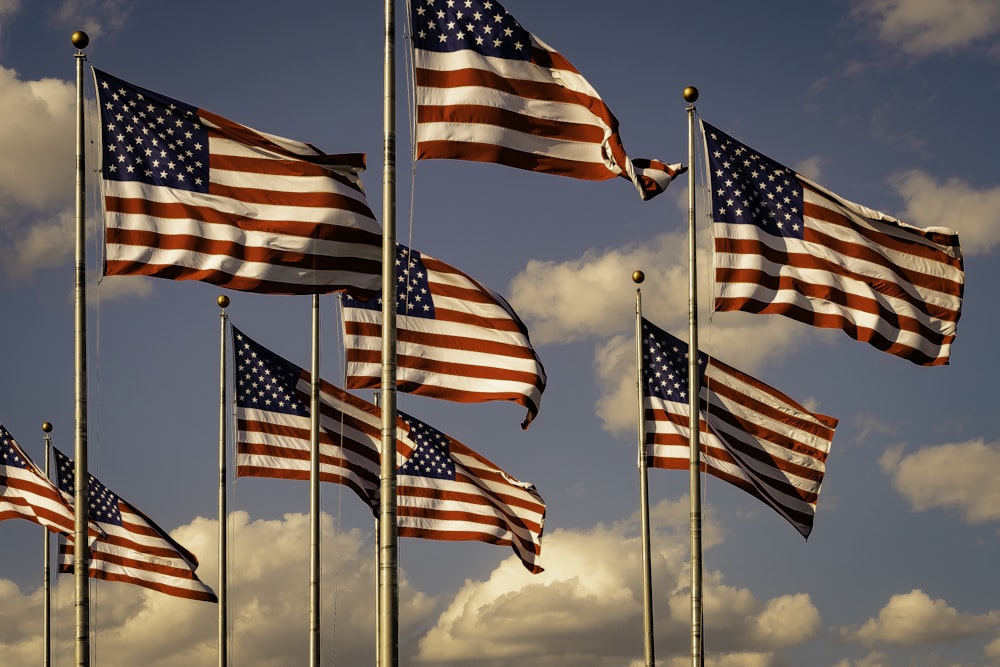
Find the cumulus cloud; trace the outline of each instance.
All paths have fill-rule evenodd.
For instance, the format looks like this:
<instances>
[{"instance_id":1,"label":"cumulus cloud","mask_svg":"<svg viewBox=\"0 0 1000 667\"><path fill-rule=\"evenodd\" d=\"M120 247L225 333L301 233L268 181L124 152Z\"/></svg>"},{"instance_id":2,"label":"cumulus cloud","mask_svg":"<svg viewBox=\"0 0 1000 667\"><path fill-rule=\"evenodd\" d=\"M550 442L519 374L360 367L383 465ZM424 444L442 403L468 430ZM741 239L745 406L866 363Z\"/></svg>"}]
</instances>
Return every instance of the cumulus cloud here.
<instances>
[{"instance_id":1,"label":"cumulus cloud","mask_svg":"<svg viewBox=\"0 0 1000 667\"><path fill-rule=\"evenodd\" d=\"M1000 626L1000 612L994 611L981 615L960 613L943 599L932 599L920 589L914 589L910 593L894 595L880 611L877 618L870 618L859 628L840 628L842 638L869 646L879 643L911 647L947 643L979 636L993 632Z\"/></svg>"},{"instance_id":2,"label":"cumulus cloud","mask_svg":"<svg viewBox=\"0 0 1000 667\"><path fill-rule=\"evenodd\" d=\"M643 648L640 543L637 515L584 530L557 530L543 538L544 573L531 576L507 550L496 549L498 565L484 581L466 581L450 600L433 598L413 588L400 573L400 653L411 664L489 667L513 664L538 667L572 664L581 667L615 667L639 663ZM253 520L243 511L232 515L230 582L231 655L234 663L251 667L277 667L307 660L309 516L291 513L275 520ZM207 667L216 664L216 605L184 600L121 583L94 582L92 629L102 666ZM727 584L719 571L704 571L705 631L714 638L706 663L709 667L778 666L780 649L809 642L819 631L820 617L808 595L795 593L760 600L747 589ZM372 664L375 638L374 571L370 536L359 530L338 530L329 516L322 516L323 563L323 654L343 664ZM659 665L684 665L689 638L688 500L663 501L651 508L653 580ZM0 579L0 641L7 667L35 666L41 651L41 591L22 591L10 581ZM217 522L199 517L171 534L200 557L199 577L212 584L217 580ZM56 590L54 662L69 662L73 652L73 578L63 575ZM709 514L704 518L705 549L720 544L721 533Z\"/></svg>"},{"instance_id":3,"label":"cumulus cloud","mask_svg":"<svg viewBox=\"0 0 1000 667\"><path fill-rule=\"evenodd\" d=\"M911 55L922 56L944 51L952 51L986 42L1000 31L1000 6L993 0L951 0L944 2L937 0L861 0L855 7L855 15L874 21L881 40Z\"/></svg>"},{"instance_id":4,"label":"cumulus cloud","mask_svg":"<svg viewBox=\"0 0 1000 667\"><path fill-rule=\"evenodd\" d=\"M1000 478L995 474L1000 467L1000 441L988 442L978 439L965 442L924 447L906 456L902 446L890 447L880 458L880 467L891 477L893 486L917 512L934 508L944 508L958 510L967 522L978 523L1000 520Z\"/></svg>"},{"instance_id":5,"label":"cumulus cloud","mask_svg":"<svg viewBox=\"0 0 1000 667\"><path fill-rule=\"evenodd\" d=\"M531 323L532 341L538 343L565 343L589 338L610 336L633 328L636 284L630 279L634 270L642 270L645 274L643 293L644 313L672 313L675 320L686 319L688 297L687 232L661 234L647 243L602 251L592 250L577 259L561 262L533 260L513 280L509 291L512 303L519 314ZM707 286L709 254L703 249L699 254L700 271L699 284Z\"/></svg>"},{"instance_id":6,"label":"cumulus cloud","mask_svg":"<svg viewBox=\"0 0 1000 667\"><path fill-rule=\"evenodd\" d=\"M309 516L291 513L277 520L251 520L244 511L231 514L230 617L233 629L230 652L234 663L254 667L275 667L307 661ZM217 663L217 606L208 603L185 600L121 583L93 582L91 626L101 664L110 667L182 667L209 666ZM324 549L323 652L349 664L372 664L374 660L374 570L370 544L360 530L335 530L331 517L325 514L320 522ZM4 648L4 664L10 667L26 667L36 664L41 653L41 591L23 593L10 581L0 580L0 643ZM218 521L198 518L171 534L200 558L199 577L214 587L218 577ZM54 599L54 663L72 661L74 604L72 577L61 575ZM413 633L418 621L432 615L436 600L412 589L404 576L400 576L400 636Z\"/></svg>"},{"instance_id":7,"label":"cumulus cloud","mask_svg":"<svg viewBox=\"0 0 1000 667\"><path fill-rule=\"evenodd\" d=\"M75 115L75 88L72 83L55 79L24 81L12 70L0 66L0 116L4 121L0 126L0 261L6 281L25 280L35 269L59 265L72 257L74 245L73 182Z\"/></svg>"},{"instance_id":8,"label":"cumulus cloud","mask_svg":"<svg viewBox=\"0 0 1000 667\"><path fill-rule=\"evenodd\" d=\"M906 202L906 210L901 217L909 223L922 227L947 227L959 232L963 252L967 254L988 254L1000 241L1000 226L995 224L996 212L1000 206L1000 186L978 189L954 177L942 183L921 170L912 170L896 175L891 182Z\"/></svg>"},{"instance_id":9,"label":"cumulus cloud","mask_svg":"<svg viewBox=\"0 0 1000 667\"><path fill-rule=\"evenodd\" d=\"M988 644L984 649L984 656L992 658L1000 658L1000 637L999 637Z\"/></svg>"},{"instance_id":10,"label":"cumulus cloud","mask_svg":"<svg viewBox=\"0 0 1000 667\"><path fill-rule=\"evenodd\" d=\"M586 667L609 667L632 663L642 646L642 606L640 544L636 519L583 531L556 530L542 540L546 572L529 578L513 559L508 559L484 581L468 581L419 643L418 659L421 663L490 666L516 663L541 667L570 664ZM706 632L714 638L707 665L772 665L779 649L809 641L819 630L819 614L806 594L793 594L762 602L746 589L726 585L720 572L706 572L703 577ZM689 639L690 602L686 536L688 525L686 498L676 503L661 503L651 512L653 588L657 606L653 613L662 664L683 664Z\"/></svg>"}]
</instances>

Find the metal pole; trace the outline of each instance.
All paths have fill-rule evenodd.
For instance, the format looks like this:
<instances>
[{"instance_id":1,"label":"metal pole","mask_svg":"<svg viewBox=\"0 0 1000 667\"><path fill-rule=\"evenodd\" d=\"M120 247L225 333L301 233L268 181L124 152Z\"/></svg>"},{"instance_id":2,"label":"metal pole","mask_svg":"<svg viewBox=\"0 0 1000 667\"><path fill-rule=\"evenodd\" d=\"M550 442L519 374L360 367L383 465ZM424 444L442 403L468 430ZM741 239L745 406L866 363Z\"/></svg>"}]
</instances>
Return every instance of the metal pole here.
<instances>
[{"instance_id":1,"label":"metal pole","mask_svg":"<svg viewBox=\"0 0 1000 667\"><path fill-rule=\"evenodd\" d=\"M689 207L689 349L688 362L689 403L690 497L691 589L691 622L692 628L691 645L692 667L703 667L704 661L703 653L702 564L700 449L700 385L697 310L697 288L694 167L694 103L699 96L695 87L686 87L683 92L684 99L690 104L687 108L688 121Z\"/></svg>"},{"instance_id":2,"label":"metal pole","mask_svg":"<svg viewBox=\"0 0 1000 667\"><path fill-rule=\"evenodd\" d=\"M75 207L76 229L75 280L75 483L74 569L75 589L75 655L77 667L89 667L90 662L88 510L89 506L88 489L89 477L87 443L86 287L85 245L86 241L85 214L85 159L84 88L83 79L85 55L82 50L89 44L89 37L83 31L75 31L70 40L78 50L76 54L76 82L77 104L76 133L76 194Z\"/></svg>"},{"instance_id":3,"label":"metal pole","mask_svg":"<svg viewBox=\"0 0 1000 667\"><path fill-rule=\"evenodd\" d=\"M227 667L228 663L228 531L227 491L226 408L226 338L228 317L226 311L230 301L227 296L222 295L217 298L217 302L221 309L220 314L220 399L219 426L219 481L218 500L219 534L218 632L218 667Z\"/></svg>"},{"instance_id":4,"label":"metal pole","mask_svg":"<svg viewBox=\"0 0 1000 667\"><path fill-rule=\"evenodd\" d=\"M379 653L380 667L396 667L398 662L398 544L396 494L396 353L395 196L395 87L395 27L394 0L385 0L384 95L383 117L384 125L382 296L382 450L380 475L379 542Z\"/></svg>"},{"instance_id":5,"label":"metal pole","mask_svg":"<svg viewBox=\"0 0 1000 667\"><path fill-rule=\"evenodd\" d=\"M46 527L43 531L44 535L43 552L43 667L51 667L51 599L50 576L50 538L49 531ZM44 470L46 478L50 478L49 466L51 446L51 438L52 424L45 421L42 425L42 429L45 434L44 439L44 455L45 459Z\"/></svg>"},{"instance_id":6,"label":"metal pole","mask_svg":"<svg viewBox=\"0 0 1000 667\"><path fill-rule=\"evenodd\" d=\"M641 498L640 513L642 544L643 603L644 613L644 645L645 667L655 667L651 569L650 526L649 517L647 450L645 439L645 421L643 393L642 354L642 322L641 289L638 285L644 281L644 273L638 270L633 272L632 278L636 285L636 354L638 421L638 465L640 473L640 494Z\"/></svg>"},{"instance_id":7,"label":"metal pole","mask_svg":"<svg viewBox=\"0 0 1000 667\"><path fill-rule=\"evenodd\" d=\"M320 316L319 295L315 293L312 297L312 337L311 420L310 477L310 666L319 667L321 663L320 622L321 613L320 600L320 574L321 570L320 553L320 451L319 434L321 413L320 396L320 365L319 340Z\"/></svg>"}]
</instances>

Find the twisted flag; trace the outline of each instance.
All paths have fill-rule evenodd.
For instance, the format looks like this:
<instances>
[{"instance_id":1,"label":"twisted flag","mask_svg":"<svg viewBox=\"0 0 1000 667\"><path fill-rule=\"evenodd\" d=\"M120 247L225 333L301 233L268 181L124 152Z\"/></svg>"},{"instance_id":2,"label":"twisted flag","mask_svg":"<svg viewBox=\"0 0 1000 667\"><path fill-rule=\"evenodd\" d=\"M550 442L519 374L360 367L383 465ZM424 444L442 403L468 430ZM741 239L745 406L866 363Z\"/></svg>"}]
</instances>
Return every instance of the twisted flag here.
<instances>
[{"instance_id":1,"label":"twisted flag","mask_svg":"<svg viewBox=\"0 0 1000 667\"><path fill-rule=\"evenodd\" d=\"M263 477L308 480L310 476L311 428L311 373L273 353L233 327L236 380L237 440L237 476ZM380 480L381 408L322 380L320 388L320 480L342 484L351 489L370 507L377 510ZM407 426L397 417L397 457L407 457L411 450L405 435Z\"/></svg>"},{"instance_id":2,"label":"twisted flag","mask_svg":"<svg viewBox=\"0 0 1000 667\"><path fill-rule=\"evenodd\" d=\"M199 564L196 556L179 544L142 512L118 496L91 475L88 483L89 503L88 514L91 521L105 532L90 544L90 559L89 577L129 583L178 597L204 601L217 602L219 598L194 574ZM59 487L71 503L75 479L74 462L57 449L52 449L55 453ZM73 538L62 538L60 546L60 573L74 572Z\"/></svg>"},{"instance_id":3,"label":"twisted flag","mask_svg":"<svg viewBox=\"0 0 1000 667\"><path fill-rule=\"evenodd\" d=\"M75 529L75 519L73 509L63 498L56 487L32 461L2 424L0 424L0 520L22 518L38 523L53 532L59 532L72 535Z\"/></svg>"},{"instance_id":4,"label":"twisted flag","mask_svg":"<svg viewBox=\"0 0 1000 667\"><path fill-rule=\"evenodd\" d=\"M537 414L546 381L544 369L529 340L527 329L504 298L485 287L463 272L437 259L397 244L396 269L398 287L396 352L397 390L456 402L512 401L527 408L528 413L522 427L526 428ZM347 364L346 388L353 389L381 387L381 299L358 300L345 293L342 298Z\"/></svg>"},{"instance_id":5,"label":"twisted flag","mask_svg":"<svg viewBox=\"0 0 1000 667\"><path fill-rule=\"evenodd\" d=\"M945 228L919 229L881 213L843 199L704 122L702 123L710 173L715 240L716 287L715 310L782 314L812 326L841 329L851 337L921 365L947 365L961 312L964 283L964 266L957 233Z\"/></svg>"},{"instance_id":6,"label":"twisted flag","mask_svg":"<svg viewBox=\"0 0 1000 667\"><path fill-rule=\"evenodd\" d=\"M412 0L412 16L416 94L416 159L444 158L497 163L517 168L589 180L605 180L619 176L632 181L645 201L662 192L685 167L646 159L629 159L618 132L619 123L597 93L569 61L538 38L526 31L498 1L482 0L443 3L432 0Z\"/></svg>"},{"instance_id":7,"label":"twisted flag","mask_svg":"<svg viewBox=\"0 0 1000 667\"><path fill-rule=\"evenodd\" d=\"M328 155L305 143L259 132L212 113L134 85L94 69L101 117L102 179L105 213L105 275L144 275L176 280L198 280L240 291L279 294L315 294L350 288L370 294L379 288L381 271L381 231L365 198L358 174L366 167L364 154Z\"/></svg>"},{"instance_id":8,"label":"twisted flag","mask_svg":"<svg viewBox=\"0 0 1000 667\"><path fill-rule=\"evenodd\" d=\"M472 540L511 547L531 573L542 572L539 561L546 506L533 485L516 479L485 458L459 442L411 416L399 413L409 428L409 437L414 444L413 452L397 473L397 520L399 536L453 541Z\"/></svg>"},{"instance_id":9,"label":"twisted flag","mask_svg":"<svg viewBox=\"0 0 1000 667\"><path fill-rule=\"evenodd\" d=\"M699 353L700 388L700 456L702 470L734 485L767 504L788 521L806 538L811 532L818 497L837 420L825 415L812 413L779 391L715 359ZM642 383L647 464L655 468L688 469L690 465L688 383L688 345L642 318Z\"/></svg>"}]
</instances>

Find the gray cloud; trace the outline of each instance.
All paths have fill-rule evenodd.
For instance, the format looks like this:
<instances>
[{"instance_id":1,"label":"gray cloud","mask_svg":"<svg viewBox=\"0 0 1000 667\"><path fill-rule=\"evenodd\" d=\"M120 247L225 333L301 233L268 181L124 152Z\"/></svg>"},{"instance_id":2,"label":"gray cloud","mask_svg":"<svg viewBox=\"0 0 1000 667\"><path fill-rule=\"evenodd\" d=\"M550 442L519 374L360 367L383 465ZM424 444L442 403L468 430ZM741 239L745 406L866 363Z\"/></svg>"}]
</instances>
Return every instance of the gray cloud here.
<instances>
[{"instance_id":1,"label":"gray cloud","mask_svg":"<svg viewBox=\"0 0 1000 667\"><path fill-rule=\"evenodd\" d=\"M880 39L910 55L922 56L969 47L985 42L1000 31L1000 6L993 0L951 0L945 3L938 0L863 0L855 5L854 14L873 21Z\"/></svg>"}]
</instances>

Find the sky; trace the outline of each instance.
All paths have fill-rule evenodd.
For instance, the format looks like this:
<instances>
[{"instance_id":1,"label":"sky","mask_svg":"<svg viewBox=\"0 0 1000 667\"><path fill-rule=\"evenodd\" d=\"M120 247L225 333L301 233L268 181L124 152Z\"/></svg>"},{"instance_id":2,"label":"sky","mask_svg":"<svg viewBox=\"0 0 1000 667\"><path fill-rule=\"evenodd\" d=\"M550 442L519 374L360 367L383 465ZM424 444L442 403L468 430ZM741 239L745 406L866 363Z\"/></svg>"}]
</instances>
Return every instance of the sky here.
<instances>
[{"instance_id":1,"label":"sky","mask_svg":"<svg viewBox=\"0 0 1000 667\"><path fill-rule=\"evenodd\" d=\"M710 232L700 159L660 197L643 203L628 181L588 182L479 163L410 160L410 91L404 3L397 3L397 238L465 271L508 298L526 324L549 377L538 418L522 432L523 409L509 402L467 405L399 394L399 408L451 435L537 488L548 505L539 575L530 575L505 546L400 539L400 665L633 667L643 659L634 343L635 269L644 271L643 314L660 327L687 338L687 197L695 185L701 347L838 422L809 541L766 506L723 481L702 479L705 655L709 667L983 667L1000 663L1000 419L994 386L999 361L992 335L1000 321L989 287L1000 282L996 110L1000 104L1000 7L992 0L866 0L685 3L508 0L506 7L522 25L572 61L617 116L629 155L688 163L685 85L698 87L697 116L848 199L922 226L956 229L965 255L967 291L949 366L919 367L834 331L811 328L780 316L710 312ZM312 143L327 152L366 152L369 167L362 177L372 209L382 220L383 3L370 2L217 3L104 0L0 0L0 421L40 464L44 420L53 423L53 445L74 451L73 355L75 58L70 33L88 31L87 65L269 133ZM217 585L220 293L230 297L229 321L255 340L301 366L310 364L310 299L227 292L208 284L133 277L100 279L102 212L97 181L96 112L87 113L88 436L90 471L198 555L202 580ZM294 664L308 657L308 483L243 477L230 481L232 662L250 667ZM216 607L120 583L92 582L95 665L171 667L216 665ZM373 519L346 488L322 487L322 663L372 664L376 642ZM689 494L686 472L649 470L656 664L668 667L690 664ZM0 524L0 648L9 667L36 665L42 653L41 528L14 519ZM73 581L63 574L54 589L53 648L57 665L73 656ZM321 298L322 376L340 385L343 357L337 298Z\"/></svg>"}]
</instances>

